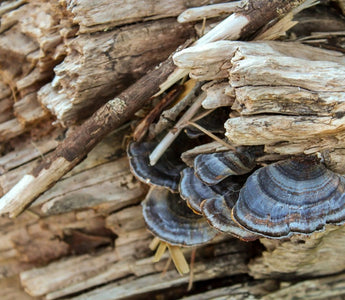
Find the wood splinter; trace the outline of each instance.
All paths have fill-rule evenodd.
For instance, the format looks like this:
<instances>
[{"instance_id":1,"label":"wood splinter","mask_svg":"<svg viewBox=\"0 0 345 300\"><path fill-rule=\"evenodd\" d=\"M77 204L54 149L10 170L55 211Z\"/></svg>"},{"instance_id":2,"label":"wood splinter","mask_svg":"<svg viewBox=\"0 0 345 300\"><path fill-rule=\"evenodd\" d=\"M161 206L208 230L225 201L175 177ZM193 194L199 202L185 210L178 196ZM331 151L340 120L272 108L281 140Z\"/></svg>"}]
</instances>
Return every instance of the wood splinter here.
<instances>
[{"instance_id":1,"label":"wood splinter","mask_svg":"<svg viewBox=\"0 0 345 300\"><path fill-rule=\"evenodd\" d=\"M65 174L82 160L106 134L115 129L126 121L154 95L161 93L178 81L182 77L188 74L188 70L176 69L170 58L157 68L147 74L115 98L109 101L98 110L85 122L60 144L57 149L30 173L26 175L6 194L0 199L0 214L8 213L12 217L17 216L34 200L52 186ZM292 9L302 4L304 0L286 1L273 1L258 0L254 1L248 1L243 9L231 15L200 39L197 43L201 44L223 39L236 39L251 35L258 29L272 20L283 16Z\"/></svg>"}]
</instances>

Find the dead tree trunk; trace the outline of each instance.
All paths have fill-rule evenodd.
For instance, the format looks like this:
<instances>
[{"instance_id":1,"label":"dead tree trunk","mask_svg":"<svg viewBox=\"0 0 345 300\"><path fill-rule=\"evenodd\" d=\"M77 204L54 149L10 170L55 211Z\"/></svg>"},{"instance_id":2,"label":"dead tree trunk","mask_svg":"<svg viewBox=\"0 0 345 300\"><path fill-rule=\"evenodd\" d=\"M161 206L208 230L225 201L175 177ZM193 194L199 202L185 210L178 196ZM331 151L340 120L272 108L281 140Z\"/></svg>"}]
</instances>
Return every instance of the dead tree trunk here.
<instances>
[{"instance_id":1,"label":"dead tree trunk","mask_svg":"<svg viewBox=\"0 0 345 300\"><path fill-rule=\"evenodd\" d=\"M132 134L132 127L156 104L147 101L163 87L171 85L175 79L187 74L199 81L209 81L202 88L206 96L203 107L233 106L233 116L226 123L227 134L234 145L265 145L267 157L320 152L329 168L340 173L344 165L344 119L343 114L345 61L343 1L325 1L293 17L293 10L305 1L235 1L231 2L198 0L116 1L31 1L2 1L0 9L0 180L1 212L19 216L13 219L4 214L0 221L0 299L138 299L152 297L167 299L208 299L222 297L233 299L332 299L345 294L345 261L342 250L345 239L344 226L331 226L306 238L294 238L288 241L262 240L247 243L221 233L215 240L197 249L183 248L187 260L194 261L190 275L179 276L166 253L158 263L152 263L153 254L149 247L153 237L146 228L140 205L148 190L148 186L138 181L131 173L126 155L126 141ZM175 64L188 71L177 71L171 56L180 45L191 45L201 31L206 32L206 41L213 41L207 33L232 12L231 31L218 31L216 39L260 39L279 35L298 23L285 38L286 42L252 43L223 41L204 45L202 41L174 56ZM260 135L257 130L260 123L270 124L271 134ZM323 49L300 46L301 41L327 48ZM306 130L296 141L296 124ZM264 101L270 97L277 99L275 106ZM289 121L291 132L280 129ZM207 151L224 147L214 143ZM274 79L278 87L267 86ZM300 77L287 79L294 72ZM290 42L298 39L299 47ZM194 288L186 290L191 281ZM208 18L201 27L203 16ZM267 23L279 25L268 28ZM302 104L307 97L309 105ZM18 186L21 177L24 183Z\"/></svg>"}]
</instances>

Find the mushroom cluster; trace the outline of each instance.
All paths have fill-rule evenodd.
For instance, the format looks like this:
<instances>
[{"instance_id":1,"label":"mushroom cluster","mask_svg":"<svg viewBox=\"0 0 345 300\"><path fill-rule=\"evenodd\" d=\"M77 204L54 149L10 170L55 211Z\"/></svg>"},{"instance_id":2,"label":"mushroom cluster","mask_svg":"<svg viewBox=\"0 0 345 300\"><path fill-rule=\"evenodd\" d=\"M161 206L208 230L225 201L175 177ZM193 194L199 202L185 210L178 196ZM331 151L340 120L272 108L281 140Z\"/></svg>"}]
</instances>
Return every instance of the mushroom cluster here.
<instances>
[{"instance_id":1,"label":"mushroom cluster","mask_svg":"<svg viewBox=\"0 0 345 300\"><path fill-rule=\"evenodd\" d=\"M143 214L149 230L161 240L171 245L182 246L196 246L210 241L220 232L230 234L245 241L252 241L262 237L277 239L288 238L295 234L309 234L323 229L326 224L342 224L345 219L345 178L329 170L314 156L296 156L258 168L257 159L262 153L258 147L239 147L234 150L211 153L203 153L196 155L192 166L187 166L181 159L181 153L175 149L169 148L154 166L150 164L149 157L156 144L152 142L131 142L128 148L128 154L131 170L138 179L153 186L143 202Z\"/></svg>"}]
</instances>

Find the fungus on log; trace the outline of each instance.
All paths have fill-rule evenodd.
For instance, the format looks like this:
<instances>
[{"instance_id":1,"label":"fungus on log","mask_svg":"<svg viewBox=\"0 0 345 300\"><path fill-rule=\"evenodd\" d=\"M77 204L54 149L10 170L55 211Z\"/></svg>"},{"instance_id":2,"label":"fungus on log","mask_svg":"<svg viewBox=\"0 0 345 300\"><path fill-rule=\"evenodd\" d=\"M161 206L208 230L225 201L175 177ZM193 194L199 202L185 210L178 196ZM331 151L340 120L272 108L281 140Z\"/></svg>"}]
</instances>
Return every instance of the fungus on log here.
<instances>
[{"instance_id":1,"label":"fungus on log","mask_svg":"<svg viewBox=\"0 0 345 300\"><path fill-rule=\"evenodd\" d=\"M263 299L323 297L328 299L345 294L343 270L345 266L342 250L344 242L344 227L327 225L324 231L280 241L263 238L253 242L243 242L235 238L231 234L249 241L259 237L236 225L229 216L237 199L226 199L226 192L236 195L246 178L237 179L233 190L225 190L226 180L211 188L216 197L193 202L194 212L185 206L187 215L197 211L207 229L217 236L198 248L186 248L178 252L170 245L173 260L183 253L190 265L190 275L180 276L170 264L170 257L161 250L167 245L159 246L155 256L150 249L157 244L145 224L140 203L149 189L131 174L125 151L125 145L133 127L173 90L162 92L190 71L195 80L181 81L188 96L162 113L152 112L158 118L145 123L154 122L143 133L149 133L143 139L155 136L157 140L176 123L194 101L199 100L195 114L183 124L181 132L195 128L203 133L190 143L181 143L182 159L189 167L193 167L195 157L201 154L240 149L224 139L224 133L214 130L200 117L215 109L208 117L218 116L218 106L229 115L229 123L244 120L252 139L262 142L264 146L254 147L257 168L299 154L313 154L335 172L344 172L343 121L343 90L340 81L344 67L343 1L325 1L292 17L302 8L314 5L316 1L223 1L194 0L90 1L70 0L57 2L16 0L0 2L0 190L2 211L15 215L24 210L15 220L5 215L0 217L0 299L120 299L129 298L206 299L224 297ZM176 62L183 68L182 56L189 57L184 69L176 71L171 61L153 69L195 33L205 34L193 46L174 55ZM253 128L253 121L262 118L272 123L271 129L283 132L289 139L272 143L253 131L264 132L262 127ZM305 137L296 131L292 133L281 127L288 120L298 120L307 131L321 123L318 135ZM196 20L207 16L206 22L177 23L176 16L189 8ZM315 71L312 65L328 70L315 80L294 60ZM278 37L285 42L248 42L251 39ZM290 64L302 79L290 78L288 72ZM28 185L16 184L21 178L31 179ZM241 39L247 42L230 42L223 39ZM279 67L285 72L276 73L272 66ZM84 125L77 125L93 114ZM294 24L294 29L281 37ZM318 47L302 46L300 42ZM235 8L235 14L227 16Z\"/></svg>"}]
</instances>

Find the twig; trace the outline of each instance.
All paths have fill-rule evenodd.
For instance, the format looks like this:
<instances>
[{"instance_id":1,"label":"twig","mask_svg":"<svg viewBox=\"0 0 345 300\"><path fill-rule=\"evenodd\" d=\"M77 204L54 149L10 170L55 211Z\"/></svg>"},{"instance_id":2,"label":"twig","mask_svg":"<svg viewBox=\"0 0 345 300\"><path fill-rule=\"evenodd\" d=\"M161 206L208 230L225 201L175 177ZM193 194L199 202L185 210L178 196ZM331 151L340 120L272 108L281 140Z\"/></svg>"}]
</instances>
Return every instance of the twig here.
<instances>
[{"instance_id":1,"label":"twig","mask_svg":"<svg viewBox=\"0 0 345 300\"><path fill-rule=\"evenodd\" d=\"M175 68L170 57L169 59L143 77L115 98L104 105L59 145L54 152L49 155L35 168L30 173L25 175L10 191L1 198L0 205L0 214L9 213L11 217L17 216L34 200L41 194L52 186L65 174L86 157L86 156L103 137L116 128L131 118L134 113L143 106L145 102L149 100L152 95L158 91L159 84L164 81Z\"/></svg>"},{"instance_id":2,"label":"twig","mask_svg":"<svg viewBox=\"0 0 345 300\"><path fill-rule=\"evenodd\" d=\"M188 121L192 118L201 106L201 104L205 97L205 94L200 94L197 98L190 108L189 108L176 124L174 128L170 130L153 151L149 157L151 165L155 165L160 158L166 150L172 143L177 137L182 130L186 125Z\"/></svg>"},{"instance_id":3,"label":"twig","mask_svg":"<svg viewBox=\"0 0 345 300\"><path fill-rule=\"evenodd\" d=\"M193 287L194 273L194 266L196 254L196 249L198 248L194 248L192 251L190 261L190 272L189 281L187 289L188 292L191 291L192 287Z\"/></svg>"},{"instance_id":4,"label":"twig","mask_svg":"<svg viewBox=\"0 0 345 300\"><path fill-rule=\"evenodd\" d=\"M236 151L236 148L233 146L227 143L223 140L218 137L209 131L198 124L193 122L188 122L188 124L193 126L201 131L212 138L213 139L224 146L231 150Z\"/></svg>"},{"instance_id":5,"label":"twig","mask_svg":"<svg viewBox=\"0 0 345 300\"><path fill-rule=\"evenodd\" d=\"M144 103L154 95L160 94L179 80L188 74L189 70L179 69L173 73L175 68L170 58L165 63L147 74L114 99L109 101L97 111L82 125L59 145L56 150L30 173L25 175L7 194L0 199L0 214L9 213L12 217L18 215L34 200L41 194L51 187L86 156L104 136L131 118L134 113L142 107ZM285 1L277 0L268 1L264 0L248 0L241 11L231 15L197 41L198 45L222 39L236 39L250 36L259 28L276 18L281 17L292 9L304 2L304 0Z\"/></svg>"},{"instance_id":6,"label":"twig","mask_svg":"<svg viewBox=\"0 0 345 300\"><path fill-rule=\"evenodd\" d=\"M134 131L133 136L134 140L139 141L141 141L145 136L147 132L150 125L154 120L162 111L163 109L173 102L183 89L183 85L178 85L167 94L147 115L137 126Z\"/></svg>"},{"instance_id":7,"label":"twig","mask_svg":"<svg viewBox=\"0 0 345 300\"><path fill-rule=\"evenodd\" d=\"M159 120L150 133L150 136L155 137L164 130L171 126L181 112L188 106L192 103L192 101L200 91L201 85L202 87L203 82L196 82L190 78L184 85L186 88L184 92L179 96L180 100L173 107L169 109L164 111L161 115Z\"/></svg>"},{"instance_id":8,"label":"twig","mask_svg":"<svg viewBox=\"0 0 345 300\"><path fill-rule=\"evenodd\" d=\"M217 17L223 15L228 15L234 12L239 9L243 5L243 1L234 1L227 3L222 3L191 8L186 10L178 16L177 20L181 23L192 22L200 20L212 18Z\"/></svg>"},{"instance_id":9,"label":"twig","mask_svg":"<svg viewBox=\"0 0 345 300\"><path fill-rule=\"evenodd\" d=\"M256 31L274 19L283 17L287 13L305 2L306 0L283 1L279 0L268 1L266 0L248 0L243 2L243 7L239 8L238 12L232 14L194 43L193 46L199 46L220 40L236 40L242 37L247 37L251 35ZM176 69L167 79L167 80L160 85L160 91L155 95L159 95L189 73L189 69Z\"/></svg>"}]
</instances>

